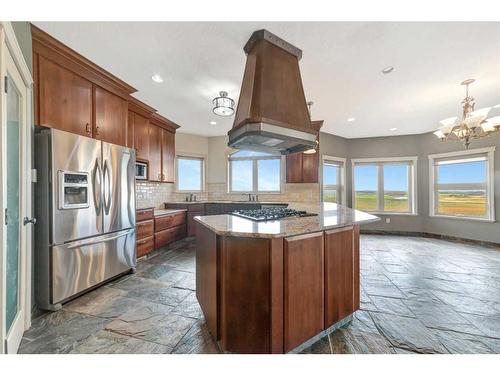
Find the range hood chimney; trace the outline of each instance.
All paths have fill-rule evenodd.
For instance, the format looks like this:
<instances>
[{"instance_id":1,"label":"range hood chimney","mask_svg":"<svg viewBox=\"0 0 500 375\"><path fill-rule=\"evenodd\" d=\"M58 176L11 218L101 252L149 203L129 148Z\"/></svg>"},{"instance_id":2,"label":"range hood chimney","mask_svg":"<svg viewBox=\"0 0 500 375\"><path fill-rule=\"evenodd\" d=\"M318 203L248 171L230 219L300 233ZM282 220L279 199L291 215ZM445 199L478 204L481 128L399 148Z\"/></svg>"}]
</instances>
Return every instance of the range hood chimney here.
<instances>
[{"instance_id":1,"label":"range hood chimney","mask_svg":"<svg viewBox=\"0 0 500 375\"><path fill-rule=\"evenodd\" d=\"M254 32L244 47L247 58L242 85L233 127L228 133L229 139L228 146L238 149L246 149L274 153L287 154L309 150L316 147L315 141L318 133L312 126L303 88L298 62L302 55L302 51L266 30L259 30Z\"/></svg>"}]
</instances>

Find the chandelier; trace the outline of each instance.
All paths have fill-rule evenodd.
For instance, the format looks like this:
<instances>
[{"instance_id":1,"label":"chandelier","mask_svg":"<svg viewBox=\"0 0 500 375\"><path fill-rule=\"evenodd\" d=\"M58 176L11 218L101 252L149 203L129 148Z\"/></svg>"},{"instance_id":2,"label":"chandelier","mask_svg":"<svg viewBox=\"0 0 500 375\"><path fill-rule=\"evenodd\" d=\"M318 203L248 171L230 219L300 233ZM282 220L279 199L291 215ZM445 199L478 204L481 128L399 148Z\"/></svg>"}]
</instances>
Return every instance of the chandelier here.
<instances>
[{"instance_id":1,"label":"chandelier","mask_svg":"<svg viewBox=\"0 0 500 375\"><path fill-rule=\"evenodd\" d=\"M228 93L222 90L219 94L220 96L213 99L212 104L213 102L213 112L218 115L221 116L231 116L234 112L234 108L235 104L234 100L228 97Z\"/></svg>"},{"instance_id":2,"label":"chandelier","mask_svg":"<svg viewBox=\"0 0 500 375\"><path fill-rule=\"evenodd\" d=\"M490 107L475 110L475 102L473 97L469 95L469 85L476 81L473 79L467 79L460 84L466 86L466 97L462 100L463 108L462 118L452 117L440 121L441 126L433 133L442 141L461 141L464 145L467 150L472 140L485 137L494 132L500 131L500 104Z\"/></svg>"}]
</instances>

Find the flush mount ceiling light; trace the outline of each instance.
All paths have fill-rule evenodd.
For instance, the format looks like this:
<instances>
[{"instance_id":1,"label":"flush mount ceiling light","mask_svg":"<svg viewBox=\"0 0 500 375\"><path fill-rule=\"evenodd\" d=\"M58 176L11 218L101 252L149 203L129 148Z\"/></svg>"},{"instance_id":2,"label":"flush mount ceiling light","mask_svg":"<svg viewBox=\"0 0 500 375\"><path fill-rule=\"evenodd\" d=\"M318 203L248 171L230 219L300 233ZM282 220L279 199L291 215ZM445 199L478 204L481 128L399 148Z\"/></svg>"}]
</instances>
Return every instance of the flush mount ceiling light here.
<instances>
[{"instance_id":1,"label":"flush mount ceiling light","mask_svg":"<svg viewBox=\"0 0 500 375\"><path fill-rule=\"evenodd\" d=\"M213 99L212 104L213 102L213 112L218 115L221 116L231 116L234 112L234 107L235 103L234 100L228 97L228 93L222 90L219 94L220 96Z\"/></svg>"},{"instance_id":2,"label":"flush mount ceiling light","mask_svg":"<svg viewBox=\"0 0 500 375\"><path fill-rule=\"evenodd\" d=\"M347 122L354 122L356 119L353 117L351 117L347 119Z\"/></svg>"},{"instance_id":3,"label":"flush mount ceiling light","mask_svg":"<svg viewBox=\"0 0 500 375\"><path fill-rule=\"evenodd\" d=\"M209 124L212 125L216 125L217 124L216 121L210 121Z\"/></svg>"},{"instance_id":4,"label":"flush mount ceiling light","mask_svg":"<svg viewBox=\"0 0 500 375\"><path fill-rule=\"evenodd\" d=\"M387 67L386 67L380 71L384 74L388 74L391 73L394 69L394 67L393 66L389 66Z\"/></svg>"},{"instance_id":5,"label":"flush mount ceiling light","mask_svg":"<svg viewBox=\"0 0 500 375\"><path fill-rule=\"evenodd\" d=\"M462 101L463 106L462 117L459 121L458 117L451 117L440 121L441 125L434 133L441 141L461 141L467 150L472 140L482 138L500 130L500 108L497 106L484 108L475 110L475 101L473 97L469 95L469 85L476 81L473 79L467 79L460 84L466 86L466 96Z\"/></svg>"},{"instance_id":6,"label":"flush mount ceiling light","mask_svg":"<svg viewBox=\"0 0 500 375\"><path fill-rule=\"evenodd\" d=\"M389 129L391 131L395 131L399 128L394 127Z\"/></svg>"},{"instance_id":7,"label":"flush mount ceiling light","mask_svg":"<svg viewBox=\"0 0 500 375\"><path fill-rule=\"evenodd\" d=\"M163 78L158 74L154 74L151 78L154 82L159 83L163 83Z\"/></svg>"}]
</instances>

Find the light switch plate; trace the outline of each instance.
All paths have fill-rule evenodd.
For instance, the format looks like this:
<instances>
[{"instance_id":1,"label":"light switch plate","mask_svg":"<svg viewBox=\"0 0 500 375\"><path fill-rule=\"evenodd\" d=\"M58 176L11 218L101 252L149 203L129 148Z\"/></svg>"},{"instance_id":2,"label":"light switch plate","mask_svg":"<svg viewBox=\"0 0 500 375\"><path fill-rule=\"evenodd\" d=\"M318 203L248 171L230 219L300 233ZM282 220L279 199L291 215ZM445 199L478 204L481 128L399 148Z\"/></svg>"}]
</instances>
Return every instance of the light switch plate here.
<instances>
[{"instance_id":1,"label":"light switch plate","mask_svg":"<svg viewBox=\"0 0 500 375\"><path fill-rule=\"evenodd\" d=\"M386 223L390 223L391 221L391 219L389 218L387 218L385 219Z\"/></svg>"},{"instance_id":2,"label":"light switch plate","mask_svg":"<svg viewBox=\"0 0 500 375\"><path fill-rule=\"evenodd\" d=\"M37 171L36 169L32 169L31 172L31 181L32 183L36 183L37 181Z\"/></svg>"}]
</instances>

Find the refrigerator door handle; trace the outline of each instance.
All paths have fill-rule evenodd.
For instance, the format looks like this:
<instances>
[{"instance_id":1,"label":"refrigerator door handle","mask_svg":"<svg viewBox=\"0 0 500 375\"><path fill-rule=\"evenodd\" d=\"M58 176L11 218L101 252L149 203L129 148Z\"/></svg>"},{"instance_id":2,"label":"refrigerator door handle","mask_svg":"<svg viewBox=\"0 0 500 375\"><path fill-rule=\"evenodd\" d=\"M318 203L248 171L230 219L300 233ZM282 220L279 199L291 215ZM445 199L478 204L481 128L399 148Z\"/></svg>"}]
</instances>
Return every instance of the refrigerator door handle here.
<instances>
[{"instance_id":1,"label":"refrigerator door handle","mask_svg":"<svg viewBox=\"0 0 500 375\"><path fill-rule=\"evenodd\" d=\"M98 159L96 159L95 164L95 166L92 175L92 185L93 191L94 205L96 212L99 216L100 210L101 212L102 200L101 188L102 184L102 172L99 163ZM98 183L99 189L97 189L96 180L98 180Z\"/></svg>"},{"instance_id":2,"label":"refrigerator door handle","mask_svg":"<svg viewBox=\"0 0 500 375\"><path fill-rule=\"evenodd\" d=\"M134 230L132 229L128 229L128 230L117 232L104 237L102 236L96 239L91 239L76 241L70 244L65 248L70 249L81 247L84 246L89 246L95 244L106 242L125 236L129 234Z\"/></svg>"},{"instance_id":3,"label":"refrigerator door handle","mask_svg":"<svg viewBox=\"0 0 500 375\"><path fill-rule=\"evenodd\" d=\"M105 160L104 163L103 171L104 199L104 206L105 214L108 215L110 211L111 203L111 185L110 176L109 165L107 160Z\"/></svg>"}]
</instances>

